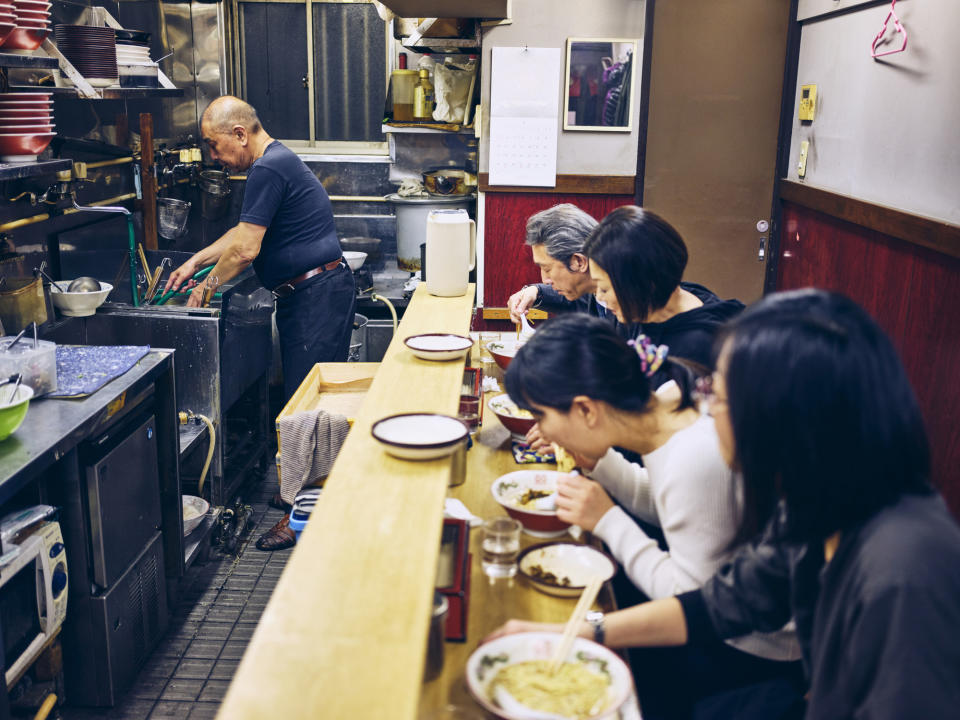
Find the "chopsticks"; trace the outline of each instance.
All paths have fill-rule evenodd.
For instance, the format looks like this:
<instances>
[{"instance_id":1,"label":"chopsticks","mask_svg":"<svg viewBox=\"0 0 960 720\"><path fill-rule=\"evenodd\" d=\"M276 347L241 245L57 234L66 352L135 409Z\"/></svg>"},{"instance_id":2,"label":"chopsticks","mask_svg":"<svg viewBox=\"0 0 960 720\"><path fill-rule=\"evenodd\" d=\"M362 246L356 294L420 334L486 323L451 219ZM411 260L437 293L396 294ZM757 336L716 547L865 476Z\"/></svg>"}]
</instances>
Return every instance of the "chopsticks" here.
<instances>
[{"instance_id":1,"label":"chopsticks","mask_svg":"<svg viewBox=\"0 0 960 720\"><path fill-rule=\"evenodd\" d=\"M563 635L550 660L548 672L554 674L570 651L587 612L595 600L604 581L600 576L593 576L586 586L573 612L564 629Z\"/></svg>"}]
</instances>

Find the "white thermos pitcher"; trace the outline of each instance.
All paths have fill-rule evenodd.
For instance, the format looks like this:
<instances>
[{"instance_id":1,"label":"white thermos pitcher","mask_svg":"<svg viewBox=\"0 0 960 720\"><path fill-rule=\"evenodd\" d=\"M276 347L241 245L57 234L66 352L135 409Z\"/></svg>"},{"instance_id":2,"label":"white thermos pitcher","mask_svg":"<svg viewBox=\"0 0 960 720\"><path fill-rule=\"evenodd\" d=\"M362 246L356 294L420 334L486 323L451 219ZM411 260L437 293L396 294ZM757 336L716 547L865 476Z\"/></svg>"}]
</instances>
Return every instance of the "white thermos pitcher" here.
<instances>
[{"instance_id":1,"label":"white thermos pitcher","mask_svg":"<svg viewBox=\"0 0 960 720\"><path fill-rule=\"evenodd\" d=\"M461 296L467 292L469 272L475 267L476 249L476 228L475 223L462 208L453 210L434 210L429 213L426 224L426 283L428 292L433 295L446 297Z\"/></svg>"}]
</instances>

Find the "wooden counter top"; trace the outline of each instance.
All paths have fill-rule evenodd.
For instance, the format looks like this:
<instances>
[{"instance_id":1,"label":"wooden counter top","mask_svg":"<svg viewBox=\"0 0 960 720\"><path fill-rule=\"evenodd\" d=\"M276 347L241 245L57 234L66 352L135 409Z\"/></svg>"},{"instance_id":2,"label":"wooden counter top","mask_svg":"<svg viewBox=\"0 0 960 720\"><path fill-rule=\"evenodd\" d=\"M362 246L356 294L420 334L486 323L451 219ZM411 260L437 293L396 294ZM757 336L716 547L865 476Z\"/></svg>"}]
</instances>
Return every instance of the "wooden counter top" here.
<instances>
[{"instance_id":1,"label":"wooden counter top","mask_svg":"<svg viewBox=\"0 0 960 720\"><path fill-rule=\"evenodd\" d=\"M414 719L417 712L446 492L450 473L450 458L420 463L388 457L370 435L371 423L386 415L409 411L432 411L456 415L463 374L463 362L437 363L417 359L403 347L402 338L421 332L468 333L472 311L473 285L462 298L430 297L422 283L416 290L329 477L322 498L287 565L244 656L217 717L224 719L371 718Z\"/></svg>"}]
</instances>

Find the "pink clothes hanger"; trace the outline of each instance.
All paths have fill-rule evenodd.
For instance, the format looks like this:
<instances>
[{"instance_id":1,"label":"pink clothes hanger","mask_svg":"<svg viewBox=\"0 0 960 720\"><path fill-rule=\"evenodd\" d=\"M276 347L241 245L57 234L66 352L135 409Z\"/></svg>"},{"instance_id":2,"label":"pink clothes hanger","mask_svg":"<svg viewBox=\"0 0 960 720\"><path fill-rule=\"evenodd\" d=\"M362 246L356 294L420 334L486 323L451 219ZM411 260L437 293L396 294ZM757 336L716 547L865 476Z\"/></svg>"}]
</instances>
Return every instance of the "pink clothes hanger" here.
<instances>
[{"instance_id":1,"label":"pink clothes hanger","mask_svg":"<svg viewBox=\"0 0 960 720\"><path fill-rule=\"evenodd\" d=\"M871 57L876 58L905 51L907 44L908 37L906 29L902 25L895 11L896 0L892 0L890 10L884 21L880 30L874 39L871 45ZM903 41L902 46L898 49L894 49L877 53L877 47L886 32L889 23L892 17L895 32L903 35Z\"/></svg>"}]
</instances>

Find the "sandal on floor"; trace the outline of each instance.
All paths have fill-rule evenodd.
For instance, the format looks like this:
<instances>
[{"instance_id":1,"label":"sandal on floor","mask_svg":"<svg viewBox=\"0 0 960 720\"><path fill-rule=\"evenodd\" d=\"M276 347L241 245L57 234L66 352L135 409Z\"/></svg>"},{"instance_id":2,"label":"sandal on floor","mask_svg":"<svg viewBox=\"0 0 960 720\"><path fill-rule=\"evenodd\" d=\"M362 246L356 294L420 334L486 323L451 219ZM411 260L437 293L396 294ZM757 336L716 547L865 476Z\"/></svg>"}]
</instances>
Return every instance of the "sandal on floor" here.
<instances>
[{"instance_id":1,"label":"sandal on floor","mask_svg":"<svg viewBox=\"0 0 960 720\"><path fill-rule=\"evenodd\" d=\"M267 503L271 508L283 510L288 513L292 506L285 502L279 492L276 492Z\"/></svg>"},{"instance_id":2,"label":"sandal on floor","mask_svg":"<svg viewBox=\"0 0 960 720\"><path fill-rule=\"evenodd\" d=\"M296 544L296 534L289 526L289 514L286 514L279 522L266 532L257 540L256 547L261 550L268 551L272 551L286 549L292 547Z\"/></svg>"}]
</instances>

